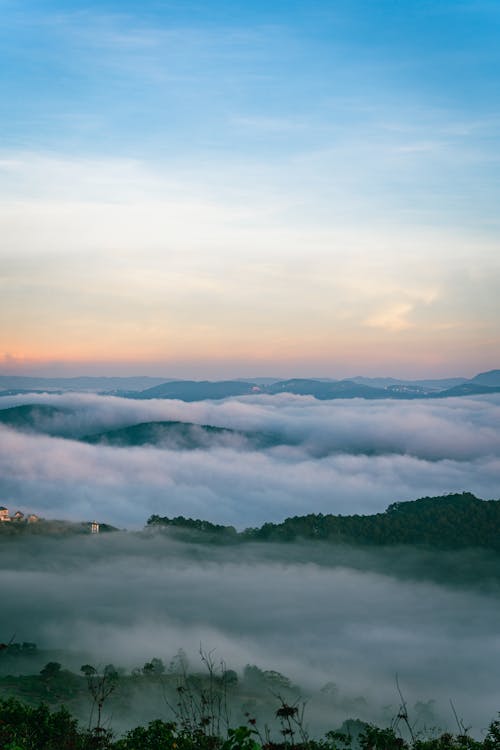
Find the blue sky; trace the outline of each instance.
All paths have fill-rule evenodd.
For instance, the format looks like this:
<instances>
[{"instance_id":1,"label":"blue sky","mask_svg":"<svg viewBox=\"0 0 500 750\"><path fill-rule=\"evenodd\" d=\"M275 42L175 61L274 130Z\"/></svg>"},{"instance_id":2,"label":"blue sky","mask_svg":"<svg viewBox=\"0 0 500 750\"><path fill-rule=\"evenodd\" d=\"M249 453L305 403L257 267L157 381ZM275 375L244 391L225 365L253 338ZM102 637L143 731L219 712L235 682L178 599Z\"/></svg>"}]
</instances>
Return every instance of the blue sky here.
<instances>
[{"instance_id":1,"label":"blue sky","mask_svg":"<svg viewBox=\"0 0 500 750\"><path fill-rule=\"evenodd\" d=\"M25 367L40 359L40 312L63 336L65 312L64 286L72 285L81 313L71 313L76 338L82 332L81 347L62 352L49 335L44 348L53 362L103 360L106 321L126 339L126 309L141 341L165 319L165 337L157 330L146 349L133 343L112 353L111 360L165 363L187 374L207 325L221 373L243 366L273 367L272 352L297 369L304 350L317 371L349 370L350 364L380 370L374 351L384 352L389 368L412 369L410 352L395 356L410 336L415 353L435 372L451 367L493 366L498 350L498 269L500 14L497 2L349 2L0 2L2 21L0 32L0 196L3 200L7 297L5 361ZM154 265L162 272L181 251L186 262L175 270L177 290L185 284L186 294L167 310L149 303L146 281L112 313L104 295L114 257L126 258L130 272L119 284L122 291ZM91 302L77 278L86 258L93 266L102 297ZM244 345L233 361L235 329L229 336L217 336L233 308ZM316 299L324 299L322 313L307 320L317 339L311 350L301 323ZM119 204L126 219L137 212L137 224L121 236L122 219L110 217ZM189 289L208 283L218 289L195 305ZM328 299L348 298L348 276L360 282L340 311L328 306ZM299 283L290 276L303 276L303 308L294 319ZM454 326L465 334L467 353L461 358ZM88 242L82 242L82 225L101 228ZM183 223L164 224L164 208L174 216L186 215ZM102 349L88 347L101 322ZM434 329L452 331L448 351ZM22 308L22 324L14 331L12 310ZM256 327L267 344L259 349L250 332ZM152 228L143 242L138 227L145 219ZM280 308L267 304L271 288L276 289ZM279 316L274 331L265 331L264 320ZM36 283L28 277L31 260L38 269ZM181 351L175 341L191 340L192 348ZM88 305L103 312L89 321ZM434 265L434 276L414 265ZM42 267L48 268L45 287L39 279ZM331 342L331 328L344 333ZM25 297L34 299L30 318ZM272 268L265 284L262 268Z\"/></svg>"}]
</instances>

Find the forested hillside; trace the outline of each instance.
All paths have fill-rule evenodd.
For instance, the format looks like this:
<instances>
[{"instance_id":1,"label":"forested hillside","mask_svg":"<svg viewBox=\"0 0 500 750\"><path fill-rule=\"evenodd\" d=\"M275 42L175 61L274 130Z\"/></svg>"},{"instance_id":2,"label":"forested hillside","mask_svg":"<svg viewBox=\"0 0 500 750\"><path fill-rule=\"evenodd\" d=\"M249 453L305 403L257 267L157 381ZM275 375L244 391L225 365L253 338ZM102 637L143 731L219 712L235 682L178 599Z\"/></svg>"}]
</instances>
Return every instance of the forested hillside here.
<instances>
[{"instance_id":1,"label":"forested hillside","mask_svg":"<svg viewBox=\"0 0 500 750\"><path fill-rule=\"evenodd\" d=\"M500 500L480 500L469 492L395 503L389 506L385 512L372 515L357 515L347 516L328 514L311 514L288 518L281 523L266 523L258 528L251 528L239 533L233 528L181 517L171 518L154 515L148 519L147 526L172 527L202 532L222 541L291 541L301 538L367 545L418 545L449 549L457 549L471 547L483 547L500 551Z\"/></svg>"}]
</instances>

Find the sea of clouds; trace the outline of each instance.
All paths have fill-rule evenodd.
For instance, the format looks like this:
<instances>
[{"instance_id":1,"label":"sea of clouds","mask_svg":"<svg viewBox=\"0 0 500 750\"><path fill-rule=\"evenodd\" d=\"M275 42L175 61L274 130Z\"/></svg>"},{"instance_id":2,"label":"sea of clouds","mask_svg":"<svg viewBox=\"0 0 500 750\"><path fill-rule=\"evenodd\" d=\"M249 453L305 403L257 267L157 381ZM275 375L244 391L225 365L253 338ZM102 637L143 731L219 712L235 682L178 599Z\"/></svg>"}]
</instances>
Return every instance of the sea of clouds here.
<instances>
[{"instance_id":1,"label":"sea of clouds","mask_svg":"<svg viewBox=\"0 0 500 750\"><path fill-rule=\"evenodd\" d=\"M139 401L91 394L25 394L1 398L2 409L23 403L49 404L69 410L43 427L53 434L26 433L0 426L0 502L9 507L32 511L44 516L81 520L95 519L128 528L140 528L151 513L197 517L242 528L305 513L370 513L382 511L392 502L451 492L470 491L485 499L500 497L500 395L435 400L397 401L340 400L327 402L289 394L189 403L172 400ZM81 443L76 438L145 421L175 420L277 435L279 444L265 450L251 450L238 435L228 444L188 451L148 445L128 448Z\"/></svg>"}]
</instances>

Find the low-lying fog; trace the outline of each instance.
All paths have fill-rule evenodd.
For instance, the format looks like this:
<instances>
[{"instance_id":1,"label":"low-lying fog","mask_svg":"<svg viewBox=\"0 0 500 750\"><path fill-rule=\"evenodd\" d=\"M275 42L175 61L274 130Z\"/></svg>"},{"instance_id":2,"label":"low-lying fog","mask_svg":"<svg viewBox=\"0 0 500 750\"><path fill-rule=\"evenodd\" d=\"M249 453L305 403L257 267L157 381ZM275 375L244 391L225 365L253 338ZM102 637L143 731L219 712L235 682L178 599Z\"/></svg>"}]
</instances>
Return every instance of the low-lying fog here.
<instances>
[{"instance_id":1,"label":"low-lying fog","mask_svg":"<svg viewBox=\"0 0 500 750\"><path fill-rule=\"evenodd\" d=\"M391 502L450 492L470 491L482 498L498 498L500 483L500 395L423 401L317 401L313 398L288 395L246 397L218 402L140 401L84 394L36 394L1 398L0 408L26 403L48 404L69 410L39 424L47 434L20 432L0 426L0 503L48 517L104 521L122 527L140 528L150 514L193 516L241 528L308 512L369 513L384 510ZM76 438L142 422L176 420L276 436L276 446L254 451L240 434L197 450L177 450L161 446L115 447L88 444L52 435Z\"/></svg>"},{"instance_id":2,"label":"low-lying fog","mask_svg":"<svg viewBox=\"0 0 500 750\"><path fill-rule=\"evenodd\" d=\"M16 633L16 640L36 641L42 647L87 651L96 662L135 667L156 656L167 662L183 647L197 670L199 643L239 672L247 663L280 671L300 685L304 695L316 694L325 683L335 682L339 690L327 708L311 699L309 717L314 726L336 726L349 716L381 721L397 714L396 672L414 719L414 703L435 700L425 722L455 729L448 699L452 699L458 713L477 735L499 711L498 664L500 654L498 582L486 585L433 583L420 573L419 553L407 551L370 552L324 545L293 544L289 545L259 544L223 548L182 542L166 533L134 534L120 532L108 535L55 539L28 537L5 541L0 548L2 575L2 625L4 636ZM474 557L444 553L448 561L465 570L474 564ZM413 578L399 575L400 566L413 570Z\"/></svg>"}]
</instances>

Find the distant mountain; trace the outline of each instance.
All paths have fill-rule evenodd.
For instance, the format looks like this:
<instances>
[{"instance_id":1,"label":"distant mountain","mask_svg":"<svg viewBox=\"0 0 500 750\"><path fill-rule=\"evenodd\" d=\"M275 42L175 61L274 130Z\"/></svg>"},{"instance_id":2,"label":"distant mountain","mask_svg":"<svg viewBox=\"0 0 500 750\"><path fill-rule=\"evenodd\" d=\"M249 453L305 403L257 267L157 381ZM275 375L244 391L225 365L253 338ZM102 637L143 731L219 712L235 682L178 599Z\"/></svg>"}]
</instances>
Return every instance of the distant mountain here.
<instances>
[{"instance_id":1,"label":"distant mountain","mask_svg":"<svg viewBox=\"0 0 500 750\"><path fill-rule=\"evenodd\" d=\"M412 380L398 379L387 377L376 377L372 378L360 376L357 376L349 379L355 382L374 387L388 389L394 388L398 386L406 386L410 388L420 389L424 391L438 391L448 389L469 381L465 378L457 377L438 379L422 379Z\"/></svg>"},{"instance_id":2,"label":"distant mountain","mask_svg":"<svg viewBox=\"0 0 500 750\"><path fill-rule=\"evenodd\" d=\"M117 447L129 447L149 445L172 450L191 450L221 447L241 448L247 450L255 450L262 449L279 444L280 440L275 435L258 432L242 432L226 428L174 421L161 421L141 423L80 438L85 442L93 444L101 444Z\"/></svg>"},{"instance_id":3,"label":"distant mountain","mask_svg":"<svg viewBox=\"0 0 500 750\"><path fill-rule=\"evenodd\" d=\"M460 385L467 382L467 378L459 377L450 377L452 378L432 379L420 379L413 381L407 381L407 384L413 384L429 390L442 390Z\"/></svg>"},{"instance_id":4,"label":"distant mountain","mask_svg":"<svg viewBox=\"0 0 500 750\"><path fill-rule=\"evenodd\" d=\"M485 372L479 374L472 378L470 382L480 385L492 387L500 387L500 369L496 369Z\"/></svg>"},{"instance_id":5,"label":"distant mountain","mask_svg":"<svg viewBox=\"0 0 500 750\"><path fill-rule=\"evenodd\" d=\"M477 375L469 380L460 377L437 379L404 380L387 377L371 378L361 376L340 380L324 378L295 378L276 381L272 378L245 379L217 381L169 380L146 377L126 377L34 378L18 376L0 376L0 396L34 392L43 392L88 391L135 399L176 399L188 402L206 400L215 400L257 394L273 395L283 393L312 396L321 400L361 398L366 399L405 399L428 398L494 393L500 386L500 370L492 370Z\"/></svg>"},{"instance_id":6,"label":"distant mountain","mask_svg":"<svg viewBox=\"0 0 500 750\"><path fill-rule=\"evenodd\" d=\"M456 397L478 395L500 392L500 385L491 387L470 381L461 385L458 385L452 388L432 394L434 396L438 398Z\"/></svg>"},{"instance_id":7,"label":"distant mountain","mask_svg":"<svg viewBox=\"0 0 500 750\"><path fill-rule=\"evenodd\" d=\"M0 423L19 430L50 432L57 417L68 414L67 410L48 405L40 404L25 404L4 409L0 409Z\"/></svg>"},{"instance_id":8,"label":"distant mountain","mask_svg":"<svg viewBox=\"0 0 500 750\"><path fill-rule=\"evenodd\" d=\"M139 391L165 382L165 378L144 376L114 377L100 377L88 376L65 378L51 378L9 375L0 375L0 390L29 391L38 390L52 390L88 391L92 392L122 390Z\"/></svg>"},{"instance_id":9,"label":"distant mountain","mask_svg":"<svg viewBox=\"0 0 500 750\"><path fill-rule=\"evenodd\" d=\"M177 399L185 401L195 401L209 399L218 399L255 394L263 394L274 395L284 393L312 396L319 400L348 399L356 398L369 399L410 399L482 394L495 392L494 388L460 378L452 378L440 380L402 381L390 378L371 379L360 378L345 380L335 380L304 378L295 378L268 383L248 381L170 381L141 392L125 392L118 394L124 397L145 399L156 398ZM384 384L378 386L366 384L372 381Z\"/></svg>"},{"instance_id":10,"label":"distant mountain","mask_svg":"<svg viewBox=\"0 0 500 750\"><path fill-rule=\"evenodd\" d=\"M233 396L247 395L256 392L260 392L261 388L254 383L241 381L177 381L165 382L162 384L142 391L134 396L137 398L166 398L182 400L188 402L209 399L222 399Z\"/></svg>"},{"instance_id":11,"label":"distant mountain","mask_svg":"<svg viewBox=\"0 0 500 750\"><path fill-rule=\"evenodd\" d=\"M238 382L249 383L253 385L261 386L265 386L282 380L282 378L272 377L257 377L255 378L237 378L236 381Z\"/></svg>"},{"instance_id":12,"label":"distant mountain","mask_svg":"<svg viewBox=\"0 0 500 750\"><path fill-rule=\"evenodd\" d=\"M372 399L387 398L387 394L384 390L360 384L350 380L332 381L334 382L305 379L290 379L292 380L280 381L265 388L265 392L269 394L288 393L300 395L310 395L321 400L359 398Z\"/></svg>"}]
</instances>

